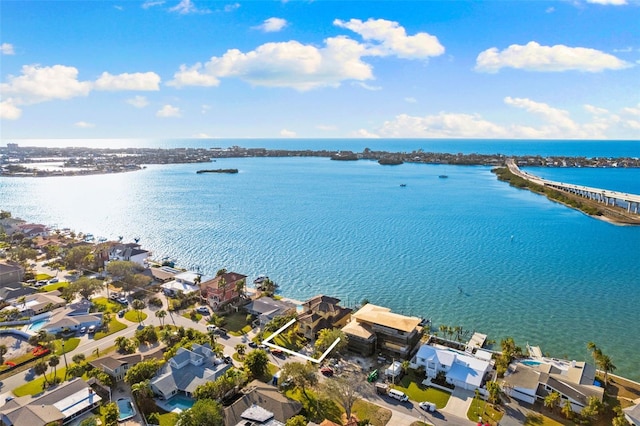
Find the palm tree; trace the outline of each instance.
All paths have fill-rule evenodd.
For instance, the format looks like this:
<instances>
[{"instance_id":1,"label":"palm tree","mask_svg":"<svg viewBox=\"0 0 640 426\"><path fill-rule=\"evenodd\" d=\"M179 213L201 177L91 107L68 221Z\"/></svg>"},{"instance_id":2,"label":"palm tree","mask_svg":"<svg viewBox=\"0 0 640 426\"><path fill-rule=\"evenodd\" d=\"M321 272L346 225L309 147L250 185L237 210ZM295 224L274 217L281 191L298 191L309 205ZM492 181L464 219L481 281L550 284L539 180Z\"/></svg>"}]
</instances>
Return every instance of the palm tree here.
<instances>
[{"instance_id":1,"label":"palm tree","mask_svg":"<svg viewBox=\"0 0 640 426\"><path fill-rule=\"evenodd\" d=\"M123 336L117 336L114 342L118 351L121 352L125 352L129 343L129 341L127 337Z\"/></svg>"},{"instance_id":2,"label":"palm tree","mask_svg":"<svg viewBox=\"0 0 640 426\"><path fill-rule=\"evenodd\" d=\"M573 410L571 404L572 403L568 400L565 400L565 401L562 407L562 413L567 419L571 420L571 419L573 416Z\"/></svg>"},{"instance_id":3,"label":"palm tree","mask_svg":"<svg viewBox=\"0 0 640 426\"><path fill-rule=\"evenodd\" d=\"M544 399L544 406L548 408L553 412L554 410L558 405L560 401L561 397L559 393L555 391L552 391L551 393L547 395Z\"/></svg>"},{"instance_id":4,"label":"palm tree","mask_svg":"<svg viewBox=\"0 0 640 426\"><path fill-rule=\"evenodd\" d=\"M0 344L0 364L4 363L4 357L8 351L8 349L6 345L4 344Z\"/></svg>"},{"instance_id":5,"label":"palm tree","mask_svg":"<svg viewBox=\"0 0 640 426\"><path fill-rule=\"evenodd\" d=\"M246 345L240 343L235 346L235 349L238 355L242 358L246 352Z\"/></svg>"},{"instance_id":6,"label":"palm tree","mask_svg":"<svg viewBox=\"0 0 640 426\"><path fill-rule=\"evenodd\" d=\"M22 304L23 309L25 308L26 304L26 296L21 296L17 299L17 303L20 304Z\"/></svg>"},{"instance_id":7,"label":"palm tree","mask_svg":"<svg viewBox=\"0 0 640 426\"><path fill-rule=\"evenodd\" d=\"M163 328L164 326L164 318L166 317L167 313L165 310L161 309L155 312L155 316L160 320L161 326L159 327Z\"/></svg>"},{"instance_id":8,"label":"palm tree","mask_svg":"<svg viewBox=\"0 0 640 426\"><path fill-rule=\"evenodd\" d=\"M146 380L141 382L133 384L131 387L132 394L135 396L138 401L148 398L150 398L153 394L150 384L150 380Z\"/></svg>"},{"instance_id":9,"label":"palm tree","mask_svg":"<svg viewBox=\"0 0 640 426\"><path fill-rule=\"evenodd\" d=\"M55 354L50 356L48 362L49 366L53 367L54 371L52 383L57 383L57 365L59 365L60 361L59 357Z\"/></svg>"},{"instance_id":10,"label":"palm tree","mask_svg":"<svg viewBox=\"0 0 640 426\"><path fill-rule=\"evenodd\" d=\"M46 374L46 372L48 368L48 364L42 359L41 359L36 362L36 363L33 368L34 368L34 373L37 375L41 375L43 376L45 385L48 386L48 382Z\"/></svg>"},{"instance_id":11,"label":"palm tree","mask_svg":"<svg viewBox=\"0 0 640 426\"><path fill-rule=\"evenodd\" d=\"M140 310L144 309L146 305L143 301L136 299L135 298L132 302L132 307L135 311L136 310L139 323L141 324L142 321L140 313Z\"/></svg>"},{"instance_id":12,"label":"palm tree","mask_svg":"<svg viewBox=\"0 0 640 426\"><path fill-rule=\"evenodd\" d=\"M601 354L598 360L598 366L604 373L605 389L608 385L608 374L609 372L613 372L617 367L613 364L609 356Z\"/></svg>"}]
</instances>

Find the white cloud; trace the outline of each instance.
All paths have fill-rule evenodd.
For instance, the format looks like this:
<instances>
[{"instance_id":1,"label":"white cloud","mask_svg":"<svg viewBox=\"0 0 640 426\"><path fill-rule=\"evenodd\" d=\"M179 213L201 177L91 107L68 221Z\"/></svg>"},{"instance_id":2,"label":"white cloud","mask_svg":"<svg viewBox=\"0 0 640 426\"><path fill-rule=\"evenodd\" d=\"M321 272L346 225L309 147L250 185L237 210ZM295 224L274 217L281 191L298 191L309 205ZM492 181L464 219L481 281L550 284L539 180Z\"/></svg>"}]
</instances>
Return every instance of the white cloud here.
<instances>
[{"instance_id":1,"label":"white cloud","mask_svg":"<svg viewBox=\"0 0 640 426\"><path fill-rule=\"evenodd\" d=\"M404 98L405 102L412 103L417 103L417 100L415 98L411 97L406 97Z\"/></svg>"},{"instance_id":2,"label":"white cloud","mask_svg":"<svg viewBox=\"0 0 640 426\"><path fill-rule=\"evenodd\" d=\"M351 137L358 138L362 138L373 139L380 138L380 136L365 129L360 129L351 133Z\"/></svg>"},{"instance_id":3,"label":"white cloud","mask_svg":"<svg viewBox=\"0 0 640 426\"><path fill-rule=\"evenodd\" d=\"M358 86L366 90L373 91L378 91L382 90L382 87L380 86L373 86L368 84L364 82L355 82L353 84Z\"/></svg>"},{"instance_id":4,"label":"white cloud","mask_svg":"<svg viewBox=\"0 0 640 426\"><path fill-rule=\"evenodd\" d=\"M638 104L637 107L626 107L622 109L622 112L626 114L632 115L640 117L640 104Z\"/></svg>"},{"instance_id":5,"label":"white cloud","mask_svg":"<svg viewBox=\"0 0 640 426\"><path fill-rule=\"evenodd\" d=\"M56 65L49 67L42 67L38 65L24 65L21 70L21 75L17 76L9 75L7 83L0 84L0 93L4 96L8 95L12 97L15 105L33 104L53 100L64 100L79 96L87 96L91 90L92 83L87 81L82 82L78 80L78 71L75 67L71 67L60 65Z\"/></svg>"},{"instance_id":6,"label":"white cloud","mask_svg":"<svg viewBox=\"0 0 640 426\"><path fill-rule=\"evenodd\" d=\"M131 105L137 108L143 108L149 105L149 103L146 97L144 96L137 95L132 98L127 99L126 102Z\"/></svg>"},{"instance_id":7,"label":"white cloud","mask_svg":"<svg viewBox=\"0 0 640 426\"><path fill-rule=\"evenodd\" d=\"M610 112L606 109L587 104L586 103L583 107L586 111L594 115L602 115L607 114Z\"/></svg>"},{"instance_id":8,"label":"white cloud","mask_svg":"<svg viewBox=\"0 0 640 426\"><path fill-rule=\"evenodd\" d=\"M361 82L373 79L373 66L363 61L363 57L395 55L407 59L424 58L441 54L444 50L436 38L425 33L419 33L414 36L407 36L405 30L395 22L380 20L370 20L364 23L357 20L346 22L337 20L336 25L353 30L372 42L360 43L346 36L331 37L324 40L324 46L320 47L295 41L266 43L249 52L244 53L237 49L230 49L219 57L212 57L205 64L197 63L192 66L182 65L168 85L179 87L192 85L199 86L217 86L222 77L235 77L256 86L285 87L303 91L324 87L338 87L344 80L353 80ZM375 87L365 86L365 88L377 90Z\"/></svg>"},{"instance_id":9,"label":"white cloud","mask_svg":"<svg viewBox=\"0 0 640 426\"><path fill-rule=\"evenodd\" d=\"M272 17L265 20L261 25L255 27L253 28L259 29L265 32L277 32L281 30L287 26L287 20L280 18Z\"/></svg>"},{"instance_id":10,"label":"white cloud","mask_svg":"<svg viewBox=\"0 0 640 426\"><path fill-rule=\"evenodd\" d=\"M568 111L559 109L552 107L545 103L538 102L525 98L518 98L506 97L504 100L505 104L523 109L542 118L547 123L557 130L564 132L566 136L579 137L583 136L581 130L577 124L571 119Z\"/></svg>"},{"instance_id":11,"label":"white cloud","mask_svg":"<svg viewBox=\"0 0 640 426\"><path fill-rule=\"evenodd\" d=\"M206 133L197 133L192 136L193 138L204 139L211 139L214 137L212 136L211 136Z\"/></svg>"},{"instance_id":12,"label":"white cloud","mask_svg":"<svg viewBox=\"0 0 640 426\"><path fill-rule=\"evenodd\" d=\"M449 138L474 138L507 137L505 129L500 126L483 119L478 115L455 113L447 113L441 112L440 114L421 117L400 114L393 119L385 122L379 132L382 137Z\"/></svg>"},{"instance_id":13,"label":"white cloud","mask_svg":"<svg viewBox=\"0 0 640 426\"><path fill-rule=\"evenodd\" d=\"M159 6L165 3L165 1L163 0L148 0L144 2L141 7L144 9L148 9L152 7Z\"/></svg>"},{"instance_id":14,"label":"white cloud","mask_svg":"<svg viewBox=\"0 0 640 426\"><path fill-rule=\"evenodd\" d=\"M180 66L180 70L174 74L174 79L168 82L167 85L176 87L191 86L201 86L205 87L218 86L220 82L216 76L200 72L203 68L201 63L197 63L189 68L184 64Z\"/></svg>"},{"instance_id":15,"label":"white cloud","mask_svg":"<svg viewBox=\"0 0 640 426\"><path fill-rule=\"evenodd\" d=\"M238 3L233 3L231 4L225 5L223 10L226 12L231 12L236 10L240 8L240 4Z\"/></svg>"},{"instance_id":16,"label":"white cloud","mask_svg":"<svg viewBox=\"0 0 640 426\"><path fill-rule=\"evenodd\" d=\"M446 51L436 37L427 33L421 32L411 36L407 35L405 29L396 22L382 19L370 19L364 22L358 19L352 19L348 21L343 21L336 18L334 25L351 30L360 35L366 41L375 41L382 44L370 45L371 55L380 56L394 55L401 58L420 59L441 55Z\"/></svg>"},{"instance_id":17,"label":"white cloud","mask_svg":"<svg viewBox=\"0 0 640 426\"><path fill-rule=\"evenodd\" d=\"M624 5L628 4L626 0L586 0L587 2L588 3L604 5L613 5L615 6Z\"/></svg>"},{"instance_id":18,"label":"white cloud","mask_svg":"<svg viewBox=\"0 0 640 426\"><path fill-rule=\"evenodd\" d=\"M117 75L113 75L107 72L103 72L101 76L95 81L94 86L96 90L111 91L122 91L126 90L145 91L155 91L159 90L160 76L154 72L138 73L124 73Z\"/></svg>"},{"instance_id":19,"label":"white cloud","mask_svg":"<svg viewBox=\"0 0 640 426\"><path fill-rule=\"evenodd\" d=\"M156 116L158 117L165 118L177 118L181 117L181 114L180 109L169 104L165 104L161 109L156 112Z\"/></svg>"},{"instance_id":20,"label":"white cloud","mask_svg":"<svg viewBox=\"0 0 640 426\"><path fill-rule=\"evenodd\" d=\"M123 11L124 9L123 7L118 5L114 5L114 7L116 10Z\"/></svg>"},{"instance_id":21,"label":"white cloud","mask_svg":"<svg viewBox=\"0 0 640 426\"><path fill-rule=\"evenodd\" d=\"M83 121L79 121L75 123L74 122L74 126L80 128L94 128L96 124Z\"/></svg>"},{"instance_id":22,"label":"white cloud","mask_svg":"<svg viewBox=\"0 0 640 426\"><path fill-rule=\"evenodd\" d=\"M19 119L22 113L21 109L14 105L11 99L7 99L0 102L0 119L15 120Z\"/></svg>"},{"instance_id":23,"label":"white cloud","mask_svg":"<svg viewBox=\"0 0 640 426\"><path fill-rule=\"evenodd\" d=\"M293 138L297 136L296 132L285 129L282 129L280 132L280 136L287 138Z\"/></svg>"},{"instance_id":24,"label":"white cloud","mask_svg":"<svg viewBox=\"0 0 640 426\"><path fill-rule=\"evenodd\" d=\"M175 12L181 14L189 14L198 13L202 14L211 12L207 9L200 9L196 7L192 0L181 0L177 5L169 9L170 12Z\"/></svg>"},{"instance_id":25,"label":"white cloud","mask_svg":"<svg viewBox=\"0 0 640 426\"><path fill-rule=\"evenodd\" d=\"M547 13L551 13L555 12L555 8L552 6L550 7L549 7L544 11Z\"/></svg>"},{"instance_id":26,"label":"white cloud","mask_svg":"<svg viewBox=\"0 0 640 426\"><path fill-rule=\"evenodd\" d=\"M500 52L496 47L485 50L478 55L476 62L476 71L492 73L498 72L501 68L507 67L529 71L554 72L573 70L588 72L600 72L607 69L616 70L630 67L630 64L612 55L594 49L578 47L569 47L564 45L542 46L536 42L532 41L525 45L512 45Z\"/></svg>"},{"instance_id":27,"label":"white cloud","mask_svg":"<svg viewBox=\"0 0 640 426\"><path fill-rule=\"evenodd\" d=\"M2 43L0 46L0 54L5 55L13 55L15 54L13 45L9 43Z\"/></svg>"}]
</instances>

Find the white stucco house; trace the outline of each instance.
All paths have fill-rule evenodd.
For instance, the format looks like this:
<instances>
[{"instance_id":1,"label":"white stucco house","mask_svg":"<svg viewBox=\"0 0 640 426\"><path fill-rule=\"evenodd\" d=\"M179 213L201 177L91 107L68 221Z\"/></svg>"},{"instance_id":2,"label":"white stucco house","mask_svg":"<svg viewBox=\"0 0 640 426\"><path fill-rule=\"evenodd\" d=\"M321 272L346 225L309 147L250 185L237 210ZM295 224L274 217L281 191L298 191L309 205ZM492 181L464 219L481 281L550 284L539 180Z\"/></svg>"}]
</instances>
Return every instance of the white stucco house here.
<instances>
[{"instance_id":1,"label":"white stucco house","mask_svg":"<svg viewBox=\"0 0 640 426\"><path fill-rule=\"evenodd\" d=\"M427 377L434 378L441 371L445 373L447 382L455 386L468 390L474 390L481 387L486 373L491 370L491 365L489 361L483 359L479 359L473 356L449 349L442 349L429 345L422 345L418 351L412 363L413 368L424 366Z\"/></svg>"},{"instance_id":2,"label":"white stucco house","mask_svg":"<svg viewBox=\"0 0 640 426\"><path fill-rule=\"evenodd\" d=\"M108 255L109 261L130 261L138 264L146 268L147 266L147 260L151 254L148 250L143 250L139 244L130 243L124 244L119 243L113 245L109 250Z\"/></svg>"},{"instance_id":3,"label":"white stucco house","mask_svg":"<svg viewBox=\"0 0 640 426\"><path fill-rule=\"evenodd\" d=\"M201 274L190 271L186 271L175 275L172 280L169 281L162 284L161 287L166 295L173 296L180 292L186 295L200 290L199 283L204 279Z\"/></svg>"}]
</instances>

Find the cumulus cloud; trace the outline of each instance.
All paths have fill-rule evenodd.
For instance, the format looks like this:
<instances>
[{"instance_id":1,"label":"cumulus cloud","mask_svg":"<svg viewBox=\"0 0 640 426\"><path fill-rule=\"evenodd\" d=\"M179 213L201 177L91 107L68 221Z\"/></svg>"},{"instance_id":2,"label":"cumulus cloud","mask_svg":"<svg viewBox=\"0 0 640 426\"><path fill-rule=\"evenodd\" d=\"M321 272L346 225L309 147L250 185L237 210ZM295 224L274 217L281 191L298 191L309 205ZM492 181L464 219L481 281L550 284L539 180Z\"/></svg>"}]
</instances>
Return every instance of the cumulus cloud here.
<instances>
[{"instance_id":1,"label":"cumulus cloud","mask_svg":"<svg viewBox=\"0 0 640 426\"><path fill-rule=\"evenodd\" d=\"M626 0L586 0L587 2L588 3L604 5L612 5L617 6L624 5L628 4Z\"/></svg>"},{"instance_id":2,"label":"cumulus cloud","mask_svg":"<svg viewBox=\"0 0 640 426\"><path fill-rule=\"evenodd\" d=\"M5 55L13 55L15 54L13 45L9 43L2 43L0 46L0 54Z\"/></svg>"},{"instance_id":3,"label":"cumulus cloud","mask_svg":"<svg viewBox=\"0 0 640 426\"><path fill-rule=\"evenodd\" d=\"M372 139L379 138L380 136L365 129L360 129L351 133L351 136L355 138L363 138Z\"/></svg>"},{"instance_id":4,"label":"cumulus cloud","mask_svg":"<svg viewBox=\"0 0 640 426\"><path fill-rule=\"evenodd\" d=\"M281 30L287 26L287 20L280 18L272 17L265 20L261 25L254 27L255 28L261 30L265 32L277 32Z\"/></svg>"},{"instance_id":5,"label":"cumulus cloud","mask_svg":"<svg viewBox=\"0 0 640 426\"><path fill-rule=\"evenodd\" d=\"M594 49L579 47L569 47L564 45L542 46L536 42L532 41L525 45L512 45L500 52L495 46L478 54L475 70L481 72L494 73L505 67L530 71L549 72L559 72L573 70L588 72L600 72L608 69L613 70L628 68L632 65L612 55Z\"/></svg>"},{"instance_id":6,"label":"cumulus cloud","mask_svg":"<svg viewBox=\"0 0 640 426\"><path fill-rule=\"evenodd\" d=\"M165 118L177 118L181 117L181 114L180 109L169 104L165 104L161 109L156 112L156 116L158 117Z\"/></svg>"},{"instance_id":7,"label":"cumulus cloud","mask_svg":"<svg viewBox=\"0 0 640 426\"><path fill-rule=\"evenodd\" d=\"M233 4L229 4L225 5L223 10L226 12L231 12L236 10L240 8L240 4L238 3L231 3Z\"/></svg>"},{"instance_id":8,"label":"cumulus cloud","mask_svg":"<svg viewBox=\"0 0 640 426\"><path fill-rule=\"evenodd\" d=\"M384 137L448 138L476 138L503 137L507 136L505 129L500 126L483 119L478 115L458 113L448 113L442 112L436 115L431 115L422 117L403 114L398 115L394 119L385 122L379 132Z\"/></svg>"},{"instance_id":9,"label":"cumulus cloud","mask_svg":"<svg viewBox=\"0 0 640 426\"><path fill-rule=\"evenodd\" d=\"M344 80L353 80L362 82L373 79L373 66L364 61L364 57L393 55L409 59L421 59L442 54L444 50L435 37L422 32L412 36L407 36L405 30L395 22L382 20L370 20L364 23L358 20L346 22L337 20L336 26L347 28L361 35L367 42L361 43L346 36L338 36L325 39L322 47L293 41L266 43L249 52L244 53L237 49L230 49L219 57L213 56L207 63L197 63L192 66L182 65L168 84L175 87L191 86L217 86L221 78L238 78L255 86L286 87L302 91L323 87L338 87Z\"/></svg>"},{"instance_id":10,"label":"cumulus cloud","mask_svg":"<svg viewBox=\"0 0 640 426\"><path fill-rule=\"evenodd\" d=\"M117 75L113 75L107 72L103 72L101 76L95 81L94 86L96 90L111 91L133 90L138 91L155 91L159 90L160 76L154 72L138 73L124 73Z\"/></svg>"},{"instance_id":11,"label":"cumulus cloud","mask_svg":"<svg viewBox=\"0 0 640 426\"><path fill-rule=\"evenodd\" d=\"M552 107L545 103L538 102L525 98L518 98L506 97L504 100L505 104L526 110L528 112L540 117L555 129L566 133L567 136L572 135L575 137L583 136L579 127L571 118L568 111Z\"/></svg>"},{"instance_id":12,"label":"cumulus cloud","mask_svg":"<svg viewBox=\"0 0 640 426\"><path fill-rule=\"evenodd\" d=\"M38 65L24 65L21 70L21 76L9 75L7 83L0 84L0 93L4 96L11 96L15 105L33 104L53 100L64 100L80 96L87 96L91 90L92 82L78 80L78 70L74 67L59 65L48 67L42 67Z\"/></svg>"},{"instance_id":13,"label":"cumulus cloud","mask_svg":"<svg viewBox=\"0 0 640 426\"><path fill-rule=\"evenodd\" d=\"M14 105L11 99L7 99L9 100L4 100L0 102L0 119L12 120L16 120L20 118L22 113L21 109Z\"/></svg>"},{"instance_id":14,"label":"cumulus cloud","mask_svg":"<svg viewBox=\"0 0 640 426\"><path fill-rule=\"evenodd\" d=\"M378 91L382 90L382 87L380 86L376 86L370 85L364 82L355 82L353 84L362 88L366 90L373 91Z\"/></svg>"},{"instance_id":15,"label":"cumulus cloud","mask_svg":"<svg viewBox=\"0 0 640 426\"><path fill-rule=\"evenodd\" d=\"M83 121L79 121L75 123L74 122L74 126L80 128L92 128L96 126L94 125L96 124Z\"/></svg>"},{"instance_id":16,"label":"cumulus cloud","mask_svg":"<svg viewBox=\"0 0 640 426\"><path fill-rule=\"evenodd\" d=\"M149 103L146 97L144 96L138 95L128 99L127 98L126 102L131 105L137 108L143 108L149 105Z\"/></svg>"},{"instance_id":17,"label":"cumulus cloud","mask_svg":"<svg viewBox=\"0 0 640 426\"><path fill-rule=\"evenodd\" d=\"M370 19L365 22L358 19L352 19L348 21L343 21L336 18L334 25L348 29L358 34L366 41L374 41L379 43L370 45L370 55L383 56L394 55L401 58L420 59L441 55L446 51L436 37L427 33L421 32L411 36L407 35L405 29L396 22L382 19Z\"/></svg>"},{"instance_id":18,"label":"cumulus cloud","mask_svg":"<svg viewBox=\"0 0 640 426\"><path fill-rule=\"evenodd\" d=\"M175 6L170 8L169 11L174 12L179 14L210 13L209 9L201 9L195 6L195 4L190 0L182 0Z\"/></svg>"},{"instance_id":19,"label":"cumulus cloud","mask_svg":"<svg viewBox=\"0 0 640 426\"><path fill-rule=\"evenodd\" d=\"M410 103L417 103L417 100L415 98L411 97L406 97L404 98L405 102Z\"/></svg>"},{"instance_id":20,"label":"cumulus cloud","mask_svg":"<svg viewBox=\"0 0 640 426\"><path fill-rule=\"evenodd\" d=\"M297 136L296 132L285 129L282 129L280 132L280 136L287 138L293 138Z\"/></svg>"}]
</instances>

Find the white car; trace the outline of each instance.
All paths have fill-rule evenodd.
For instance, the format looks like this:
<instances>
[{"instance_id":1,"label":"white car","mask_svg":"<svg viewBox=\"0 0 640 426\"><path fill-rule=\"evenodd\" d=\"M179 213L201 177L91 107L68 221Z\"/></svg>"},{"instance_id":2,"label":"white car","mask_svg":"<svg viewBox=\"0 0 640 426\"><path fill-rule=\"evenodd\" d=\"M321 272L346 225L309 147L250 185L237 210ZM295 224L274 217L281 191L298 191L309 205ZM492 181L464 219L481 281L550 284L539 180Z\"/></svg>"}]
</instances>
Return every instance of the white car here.
<instances>
[{"instance_id":1,"label":"white car","mask_svg":"<svg viewBox=\"0 0 640 426\"><path fill-rule=\"evenodd\" d=\"M436 406L434 403L426 401L419 403L419 407L425 411L430 412L435 412L436 410Z\"/></svg>"},{"instance_id":2,"label":"white car","mask_svg":"<svg viewBox=\"0 0 640 426\"><path fill-rule=\"evenodd\" d=\"M199 313L203 315L210 315L210 312L208 307L206 306L200 306L195 310Z\"/></svg>"}]
</instances>

